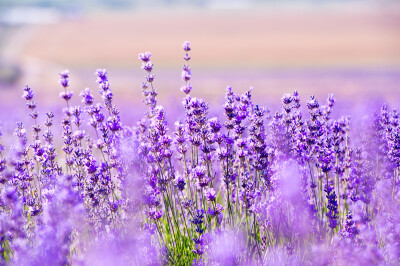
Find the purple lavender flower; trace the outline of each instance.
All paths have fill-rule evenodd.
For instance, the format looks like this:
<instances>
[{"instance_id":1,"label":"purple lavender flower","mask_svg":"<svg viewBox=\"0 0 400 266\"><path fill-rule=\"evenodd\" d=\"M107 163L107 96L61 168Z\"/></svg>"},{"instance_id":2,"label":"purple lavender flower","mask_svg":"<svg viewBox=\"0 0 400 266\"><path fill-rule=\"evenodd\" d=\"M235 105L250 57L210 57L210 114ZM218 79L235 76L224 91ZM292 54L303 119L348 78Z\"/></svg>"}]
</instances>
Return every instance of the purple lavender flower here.
<instances>
[{"instance_id":1,"label":"purple lavender flower","mask_svg":"<svg viewBox=\"0 0 400 266\"><path fill-rule=\"evenodd\" d=\"M213 188L207 188L205 191L205 196L208 201L214 202L216 199L216 193Z\"/></svg>"},{"instance_id":2,"label":"purple lavender flower","mask_svg":"<svg viewBox=\"0 0 400 266\"><path fill-rule=\"evenodd\" d=\"M182 46L183 46L183 50L187 52L191 50L190 46L189 48L190 44L188 41L185 41Z\"/></svg>"},{"instance_id":3,"label":"purple lavender flower","mask_svg":"<svg viewBox=\"0 0 400 266\"><path fill-rule=\"evenodd\" d=\"M85 88L85 90L80 93L80 95L82 98L82 103L84 103L86 105L92 105L94 102L94 97L93 97L89 88Z\"/></svg>"},{"instance_id":4,"label":"purple lavender flower","mask_svg":"<svg viewBox=\"0 0 400 266\"><path fill-rule=\"evenodd\" d=\"M202 225L204 221L204 217L205 211L202 209L197 209L192 219L189 220L196 226L196 232L200 234L202 234L204 231L205 230Z\"/></svg>"},{"instance_id":5,"label":"purple lavender flower","mask_svg":"<svg viewBox=\"0 0 400 266\"><path fill-rule=\"evenodd\" d=\"M23 96L21 97L25 98L25 100L29 101L33 99L34 95L34 93L32 89L27 85L25 85L24 90Z\"/></svg>"},{"instance_id":6,"label":"purple lavender flower","mask_svg":"<svg viewBox=\"0 0 400 266\"><path fill-rule=\"evenodd\" d=\"M189 94L191 92L192 88L191 84L186 84L182 86L180 90L186 94Z\"/></svg>"},{"instance_id":7,"label":"purple lavender flower","mask_svg":"<svg viewBox=\"0 0 400 266\"><path fill-rule=\"evenodd\" d=\"M98 78L97 78L96 82L100 84L102 84L106 82L108 82L107 73L105 69L97 69L95 73L95 76L96 74Z\"/></svg>"},{"instance_id":8,"label":"purple lavender flower","mask_svg":"<svg viewBox=\"0 0 400 266\"><path fill-rule=\"evenodd\" d=\"M177 190L183 191L185 188L186 183L184 178L180 176L177 179L176 177L176 182L175 186L179 189Z\"/></svg>"},{"instance_id":9,"label":"purple lavender flower","mask_svg":"<svg viewBox=\"0 0 400 266\"><path fill-rule=\"evenodd\" d=\"M329 185L327 185L324 190L327 193L326 196L328 200L328 204L327 207L328 211L327 211L326 215L328 218L329 226L331 229L335 229L337 227L338 223L339 214L338 213L338 204L336 198L336 194L333 187Z\"/></svg>"},{"instance_id":10,"label":"purple lavender flower","mask_svg":"<svg viewBox=\"0 0 400 266\"><path fill-rule=\"evenodd\" d=\"M316 96L311 96L311 98L307 104L307 107L311 110L315 109L319 107L319 104L316 98L314 97Z\"/></svg>"},{"instance_id":11,"label":"purple lavender flower","mask_svg":"<svg viewBox=\"0 0 400 266\"><path fill-rule=\"evenodd\" d=\"M193 178L200 179L204 177L206 173L206 168L203 166L198 166L192 170L192 174Z\"/></svg>"},{"instance_id":12,"label":"purple lavender flower","mask_svg":"<svg viewBox=\"0 0 400 266\"><path fill-rule=\"evenodd\" d=\"M148 62L150 60L151 54L150 52L144 52L146 53L141 53L138 55L138 59L142 60L144 62Z\"/></svg>"},{"instance_id":13,"label":"purple lavender flower","mask_svg":"<svg viewBox=\"0 0 400 266\"><path fill-rule=\"evenodd\" d=\"M61 85L65 88L69 87L69 72L70 74L69 70L65 70L58 75L60 75L60 79L59 81Z\"/></svg>"},{"instance_id":14,"label":"purple lavender flower","mask_svg":"<svg viewBox=\"0 0 400 266\"><path fill-rule=\"evenodd\" d=\"M187 82L188 81L191 79L191 72L189 71L183 71L181 75L183 81Z\"/></svg>"},{"instance_id":15,"label":"purple lavender flower","mask_svg":"<svg viewBox=\"0 0 400 266\"><path fill-rule=\"evenodd\" d=\"M142 69L148 72L151 72L153 68L153 64L149 61L145 61L147 62L143 62L142 67Z\"/></svg>"}]
</instances>

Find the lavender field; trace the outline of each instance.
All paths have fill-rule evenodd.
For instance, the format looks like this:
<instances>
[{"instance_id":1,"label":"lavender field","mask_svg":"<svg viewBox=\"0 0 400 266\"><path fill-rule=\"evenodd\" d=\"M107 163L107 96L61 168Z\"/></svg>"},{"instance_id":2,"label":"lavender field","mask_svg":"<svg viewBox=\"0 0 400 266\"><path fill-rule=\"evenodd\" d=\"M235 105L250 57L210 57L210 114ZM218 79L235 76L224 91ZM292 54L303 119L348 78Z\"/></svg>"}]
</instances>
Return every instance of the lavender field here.
<instances>
[{"instance_id":1,"label":"lavender field","mask_svg":"<svg viewBox=\"0 0 400 266\"><path fill-rule=\"evenodd\" d=\"M172 115L157 101L158 83L150 52L140 53L139 57L145 77L141 86L145 110L135 126L128 126L115 103L111 84L112 74L103 69L96 70L98 90L71 91L70 87L74 74L66 70L59 74L59 101L63 103L61 125L55 124L57 113L39 111L40 99L28 84L21 91L21 105L26 104L26 123L18 122L13 134L4 134L1 140L0 179L1 263L16 265L334 265L397 265L400 257L399 172L400 168L400 136L399 113L387 105L361 112L352 111L353 118L335 110L337 103L332 93L325 100L295 92L284 94L274 110L261 106L253 96L253 89L240 93L228 86L222 108L210 106L207 102L194 96L197 87L192 86L191 45L185 41L182 52L181 95L181 112L173 111ZM82 104L71 104L74 98L79 98ZM101 102L94 99L97 92L101 97Z\"/></svg>"},{"instance_id":2,"label":"lavender field","mask_svg":"<svg viewBox=\"0 0 400 266\"><path fill-rule=\"evenodd\" d=\"M398 112L400 97L400 4L393 0L338 1L288 0L198 0L189 2L181 0L93 0L89 1L5 0L0 3L0 265L340 265L400 265L400 116Z\"/></svg>"}]
</instances>

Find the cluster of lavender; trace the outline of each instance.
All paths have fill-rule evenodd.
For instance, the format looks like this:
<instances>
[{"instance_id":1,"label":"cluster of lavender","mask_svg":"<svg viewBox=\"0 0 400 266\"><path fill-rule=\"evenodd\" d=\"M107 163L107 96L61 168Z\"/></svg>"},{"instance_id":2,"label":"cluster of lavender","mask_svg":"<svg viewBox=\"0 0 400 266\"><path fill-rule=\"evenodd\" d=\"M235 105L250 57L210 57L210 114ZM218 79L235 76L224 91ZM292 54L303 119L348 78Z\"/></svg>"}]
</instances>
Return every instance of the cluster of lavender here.
<instances>
[{"instance_id":1,"label":"cluster of lavender","mask_svg":"<svg viewBox=\"0 0 400 266\"><path fill-rule=\"evenodd\" d=\"M158 104L150 52L138 54L146 75L141 89L148 109L143 119L132 127L122 124L118 109L113 102L113 95L106 71L100 68L96 73L102 103L95 103L91 90L87 88L81 92L83 106L71 106L72 95L68 70L60 73L61 97L65 100L61 139L55 138L52 132L54 114L49 112L42 116L36 110L33 90L26 85L23 94L31 117L32 133L27 132L22 122L17 124L15 142L9 147L0 146L0 262L22 264L107 264L186 265L237 265L316 264L400 264L400 197L399 186L400 156L400 126L398 113L385 106L365 122L363 129L356 132L350 131L350 117L334 119L331 115L335 100L332 94L323 105L313 95L303 108L297 91L282 96L282 108L274 114L253 102L251 90L238 95L228 86L221 117L210 117L208 103L191 95L190 44L183 43L182 91L185 95L182 112L173 129L169 130L165 108Z\"/></svg>"}]
</instances>

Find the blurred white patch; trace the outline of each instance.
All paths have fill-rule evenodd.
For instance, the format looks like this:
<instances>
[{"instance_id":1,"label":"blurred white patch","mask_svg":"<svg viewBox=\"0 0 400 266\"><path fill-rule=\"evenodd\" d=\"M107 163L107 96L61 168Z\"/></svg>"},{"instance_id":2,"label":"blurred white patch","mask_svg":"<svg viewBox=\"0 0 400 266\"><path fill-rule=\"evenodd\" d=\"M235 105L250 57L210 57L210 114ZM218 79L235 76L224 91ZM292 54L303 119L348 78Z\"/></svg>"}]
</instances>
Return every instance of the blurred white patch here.
<instances>
[{"instance_id":1,"label":"blurred white patch","mask_svg":"<svg viewBox=\"0 0 400 266\"><path fill-rule=\"evenodd\" d=\"M245 9L250 7L250 3L249 1L241 0L214 0L209 3L207 7L210 9L215 10L230 10Z\"/></svg>"},{"instance_id":2,"label":"blurred white patch","mask_svg":"<svg viewBox=\"0 0 400 266\"><path fill-rule=\"evenodd\" d=\"M1 22L7 25L12 25L17 26L15 25L38 24L55 24L61 21L62 16L60 12L53 8L26 7L17 7L7 10L0 18L0 22Z\"/></svg>"}]
</instances>

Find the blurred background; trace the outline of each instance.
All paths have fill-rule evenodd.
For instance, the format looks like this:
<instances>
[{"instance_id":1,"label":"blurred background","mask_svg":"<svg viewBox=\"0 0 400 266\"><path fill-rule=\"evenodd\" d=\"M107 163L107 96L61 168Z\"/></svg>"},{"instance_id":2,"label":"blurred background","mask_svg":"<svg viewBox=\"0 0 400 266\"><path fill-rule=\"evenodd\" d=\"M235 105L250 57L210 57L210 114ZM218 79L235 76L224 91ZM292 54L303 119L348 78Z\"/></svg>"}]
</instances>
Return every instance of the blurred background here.
<instances>
[{"instance_id":1,"label":"blurred background","mask_svg":"<svg viewBox=\"0 0 400 266\"><path fill-rule=\"evenodd\" d=\"M182 84L180 77L183 53L181 44L185 41L191 42L193 96L204 98L217 107L222 103L226 86L230 85L238 92L243 92L253 85L255 101L261 104L279 104L282 94L297 89L304 102L312 93L324 101L328 93L334 93L339 102L368 109L368 100L384 101L399 108L400 92L400 1L394 0L225 0L85 0L0 0L0 103L3 117L19 116L23 113L24 103L21 97L24 84L28 84L36 91L38 105L42 108L57 108L65 103L57 96L61 90L58 80L58 73L68 68L71 73L71 89L75 91L74 102L79 103L79 92L87 86L97 92L94 73L97 68L107 68L116 101L125 116L135 119L143 114L137 107L142 107L140 86L145 74L137 57L139 52L152 51L154 64L155 84L159 92L159 103L179 112L180 100L183 96L179 89Z\"/></svg>"}]
</instances>

